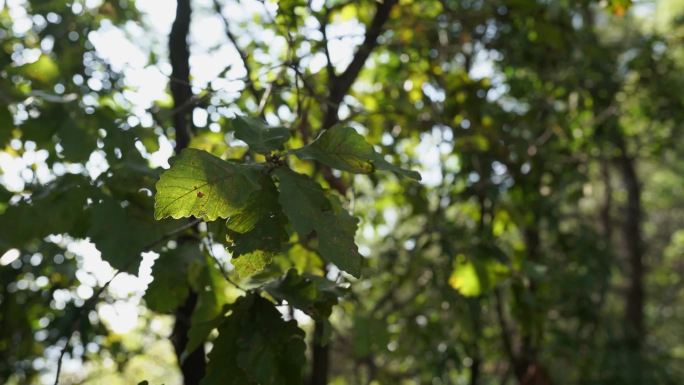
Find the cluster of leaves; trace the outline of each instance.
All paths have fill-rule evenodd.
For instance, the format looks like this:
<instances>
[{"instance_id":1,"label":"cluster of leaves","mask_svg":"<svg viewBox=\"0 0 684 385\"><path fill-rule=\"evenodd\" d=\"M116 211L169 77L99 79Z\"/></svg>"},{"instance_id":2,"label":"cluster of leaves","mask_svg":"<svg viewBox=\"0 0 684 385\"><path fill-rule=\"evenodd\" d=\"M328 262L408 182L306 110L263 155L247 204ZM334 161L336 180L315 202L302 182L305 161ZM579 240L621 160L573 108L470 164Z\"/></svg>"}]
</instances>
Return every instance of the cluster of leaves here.
<instances>
[{"instance_id":1,"label":"cluster of leaves","mask_svg":"<svg viewBox=\"0 0 684 385\"><path fill-rule=\"evenodd\" d=\"M352 128L335 128L322 132L318 138L306 146L283 153L283 145L289 140L289 131L282 127L270 127L262 120L237 116L232 123L237 138L245 142L253 153L263 155L265 163L221 159L205 151L188 148L172 159L170 169L162 173L156 185L155 218L198 218L210 224L215 221L225 227L226 241L233 257L232 263L240 275L249 276L263 269L276 254L284 254L295 242L315 251L323 260L356 277L361 275L362 259L354 239L358 220L343 208L340 199L309 176L294 171L287 166L287 156L291 153L304 160L312 160L336 169L357 173L370 173L377 169L393 171L400 175L421 179L419 174L391 165ZM187 350L192 351L206 338L216 322L220 322L218 339L210 357L206 384L219 383L227 372L233 373L235 383L251 382L262 384L301 384L304 362L303 333L293 324L280 321L279 314L271 303L252 295L240 300L228 308L232 313L223 321L217 320L225 311L215 296L223 291L216 286L223 277L218 277L194 284L200 295L199 303L195 310ZM192 263L202 259L196 256L198 245L185 244L163 258L154 269L155 280L146 295L148 306L157 311L171 311L181 306L188 294L187 277L192 274ZM264 288L274 299L282 300L318 319L326 320L338 298L334 285L321 277L300 275L291 269L281 280L269 283ZM205 296L212 297L211 310L207 312L204 305ZM262 349L285 349L269 352ZM234 374L243 371L245 375Z\"/></svg>"},{"instance_id":2,"label":"cluster of leaves","mask_svg":"<svg viewBox=\"0 0 684 385\"><path fill-rule=\"evenodd\" d=\"M243 163L232 160L222 160L203 150L186 149L172 161L172 167L162 174L156 186L155 215L156 219L194 217L209 222L225 218L233 256L242 260L260 257L249 254L264 254L281 252L290 244L289 226L296 231L298 241L308 246L313 237L317 242L315 249L324 260L357 277L361 274L361 256L354 241L357 220L341 207L339 199L313 179L290 169L281 155L276 153L290 137L287 129L270 127L258 120L239 117L234 119L235 137L246 142L253 152L267 156L265 163ZM370 173L377 169L389 170L420 180L419 174L396 167L389 163L351 127L326 130L312 143L290 152L302 159L314 160L332 168L357 173ZM251 261L241 262L236 263L254 265Z\"/></svg>"}]
</instances>

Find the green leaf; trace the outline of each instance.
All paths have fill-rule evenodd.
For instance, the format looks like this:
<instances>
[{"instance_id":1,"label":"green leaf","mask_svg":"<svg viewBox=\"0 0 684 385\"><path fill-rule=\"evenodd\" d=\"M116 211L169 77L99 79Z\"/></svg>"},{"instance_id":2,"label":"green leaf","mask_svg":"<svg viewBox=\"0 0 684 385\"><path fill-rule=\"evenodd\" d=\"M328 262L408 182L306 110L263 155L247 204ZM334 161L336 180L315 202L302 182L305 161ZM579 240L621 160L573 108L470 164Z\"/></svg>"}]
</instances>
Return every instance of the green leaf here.
<instances>
[{"instance_id":1,"label":"green leaf","mask_svg":"<svg viewBox=\"0 0 684 385\"><path fill-rule=\"evenodd\" d=\"M88 219L88 213L85 209L88 197L95 193L87 178L80 175L67 174L33 193L30 201L25 200L5 208L3 213L0 217L0 243L4 243L8 247L22 247L30 241L37 240L51 234L60 234L67 233L77 237L83 235L80 230Z\"/></svg>"},{"instance_id":2,"label":"green leaf","mask_svg":"<svg viewBox=\"0 0 684 385\"><path fill-rule=\"evenodd\" d=\"M264 175L261 181L261 189L254 193L241 211L231 216L226 223L228 237L231 243L228 247L234 258L244 254L252 253L258 251L267 252L269 261L272 253L280 251L289 238L286 228L287 221L278 202L278 192L272 179L268 176ZM241 264L246 261L236 260ZM260 259L265 260L263 255ZM247 266L252 265L248 262Z\"/></svg>"},{"instance_id":3,"label":"green leaf","mask_svg":"<svg viewBox=\"0 0 684 385\"><path fill-rule=\"evenodd\" d=\"M257 251L242 255L238 258L234 258L231 262L235 268L238 275L242 278L247 277L263 270L266 266L272 262L272 253L261 251Z\"/></svg>"},{"instance_id":4,"label":"green leaf","mask_svg":"<svg viewBox=\"0 0 684 385\"><path fill-rule=\"evenodd\" d=\"M209 221L219 218L227 218L232 214L241 210L253 193L259 190L260 186L258 182L260 173L258 168L225 161L204 151L193 149L185 149L174 160L170 169L163 173L156 185L157 193L155 199L155 219L167 217L177 218L194 216Z\"/></svg>"},{"instance_id":5,"label":"green leaf","mask_svg":"<svg viewBox=\"0 0 684 385\"><path fill-rule=\"evenodd\" d=\"M315 160L334 168L344 171L355 173L369 174L378 169L387 170L402 176L420 180L420 174L414 171L406 170L393 165L385 160L382 155L376 152L371 144L367 143L364 137L359 134L351 127L340 127L324 131L315 141L308 145L293 151L300 159L309 160Z\"/></svg>"},{"instance_id":6,"label":"green leaf","mask_svg":"<svg viewBox=\"0 0 684 385\"><path fill-rule=\"evenodd\" d=\"M304 274L300 275L295 269L290 269L283 278L275 282L269 284L264 288L275 298L281 300L285 300L290 304L299 309L318 319L326 319L330 316L333 306L337 304L338 298L342 293L340 289L334 283L322 277L309 274Z\"/></svg>"},{"instance_id":7,"label":"green leaf","mask_svg":"<svg viewBox=\"0 0 684 385\"><path fill-rule=\"evenodd\" d=\"M256 224L264 218L270 217L276 213L281 211L278 201L278 192L273 181L269 176L262 174L259 180L260 189L252 194L242 208L231 213L230 218L225 222L228 230L239 233L245 233L255 228Z\"/></svg>"},{"instance_id":8,"label":"green leaf","mask_svg":"<svg viewBox=\"0 0 684 385\"><path fill-rule=\"evenodd\" d=\"M376 168L382 170L389 171L397 175L410 178L419 181L422 179L420 173L410 170L405 169L397 166L385 160L382 154L374 153L372 161Z\"/></svg>"},{"instance_id":9,"label":"green leaf","mask_svg":"<svg viewBox=\"0 0 684 385\"><path fill-rule=\"evenodd\" d=\"M328 199L320 185L308 177L294 172L286 168L277 168L275 174L279 180L279 187L280 193L279 200L285 214L302 240L306 240L312 233L316 233L318 237L318 250L321 256L328 261L333 263L343 270L355 276L360 275L361 257L354 242L354 237L356 230L356 219L350 215L340 207L334 207Z\"/></svg>"},{"instance_id":10,"label":"green leaf","mask_svg":"<svg viewBox=\"0 0 684 385\"><path fill-rule=\"evenodd\" d=\"M228 231L228 235L231 243L228 247L234 257L236 257L256 251L261 251L273 253L281 251L284 244L288 241L289 237L285 228L287 221L282 212L278 212L270 216L265 218L257 224L253 230L245 233L240 233Z\"/></svg>"},{"instance_id":11,"label":"green leaf","mask_svg":"<svg viewBox=\"0 0 684 385\"><path fill-rule=\"evenodd\" d=\"M87 234L102 254L102 259L110 263L111 267L128 272L133 272L137 271L141 253L153 247L155 242L162 238L166 232L172 230L173 223L168 222L161 224L155 223L146 211L138 210L134 206L122 207L121 202L108 198L95 205L90 214L90 226L87 230Z\"/></svg>"},{"instance_id":12,"label":"green leaf","mask_svg":"<svg viewBox=\"0 0 684 385\"><path fill-rule=\"evenodd\" d=\"M47 55L41 55L36 61L31 63L22 65L11 70L12 73L17 73L37 82L47 85L55 80L59 75L59 68L53 59Z\"/></svg>"},{"instance_id":13,"label":"green leaf","mask_svg":"<svg viewBox=\"0 0 684 385\"><path fill-rule=\"evenodd\" d=\"M194 261L201 260L202 256L198 244L194 242L184 242L177 248L160 254L152 269L152 274L154 278L146 290L144 298L147 305L151 310L162 313L168 313L173 311L182 305L186 299L189 293L188 274L188 267Z\"/></svg>"},{"instance_id":14,"label":"green leaf","mask_svg":"<svg viewBox=\"0 0 684 385\"><path fill-rule=\"evenodd\" d=\"M274 172L279 181L279 201L283 211L291 223L295 230L302 238L306 238L311 232L315 231L319 226L323 211L328 211L332 209L331 204L325 196L324 192L320 185L307 176L296 173L286 168L278 168Z\"/></svg>"},{"instance_id":15,"label":"green leaf","mask_svg":"<svg viewBox=\"0 0 684 385\"><path fill-rule=\"evenodd\" d=\"M361 274L361 262L362 258L354 241L358 220L343 210L337 213L329 212L324 213L317 231L319 240L319 252L325 259L333 263L343 270L357 277Z\"/></svg>"},{"instance_id":16,"label":"green leaf","mask_svg":"<svg viewBox=\"0 0 684 385\"><path fill-rule=\"evenodd\" d=\"M231 123L235 129L235 137L247 143L250 149L258 153L267 154L275 150L281 149L290 136L289 130L284 127L270 127L262 120L253 118L236 116Z\"/></svg>"},{"instance_id":17,"label":"green leaf","mask_svg":"<svg viewBox=\"0 0 684 385\"><path fill-rule=\"evenodd\" d=\"M284 321L272 303L257 295L253 294L240 298L232 307L232 312L219 327L219 335L209 356L206 375L200 385L243 385L248 384L271 385L300 385L304 383L303 370L306 362L305 353L304 333L297 325L295 321Z\"/></svg>"}]
</instances>

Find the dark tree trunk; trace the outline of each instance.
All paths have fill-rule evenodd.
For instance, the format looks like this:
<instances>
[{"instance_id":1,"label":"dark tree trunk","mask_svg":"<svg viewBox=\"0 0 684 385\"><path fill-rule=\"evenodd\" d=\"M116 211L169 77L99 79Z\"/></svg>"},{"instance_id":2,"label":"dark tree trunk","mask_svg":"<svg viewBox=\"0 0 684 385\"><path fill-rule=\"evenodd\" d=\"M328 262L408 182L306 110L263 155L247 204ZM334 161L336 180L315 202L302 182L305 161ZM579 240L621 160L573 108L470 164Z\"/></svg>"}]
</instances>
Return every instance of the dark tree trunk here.
<instances>
[{"instance_id":1,"label":"dark tree trunk","mask_svg":"<svg viewBox=\"0 0 684 385\"><path fill-rule=\"evenodd\" d=\"M175 311L176 318L172 333L172 341L175 353L178 360L183 377L184 385L198 385L205 374L205 354L204 347L201 346L186 356L184 354L188 341L188 334L191 324L191 316L197 302L197 293L191 292L183 305Z\"/></svg>"},{"instance_id":2,"label":"dark tree trunk","mask_svg":"<svg viewBox=\"0 0 684 385\"><path fill-rule=\"evenodd\" d=\"M606 247L610 248L613 236L613 223L611 215L612 207L612 201L613 191L611 181L611 176L609 163L604 158L601 163L601 173L604 183L605 188L604 195L604 201L600 213L604 238L606 243Z\"/></svg>"},{"instance_id":3,"label":"dark tree trunk","mask_svg":"<svg viewBox=\"0 0 684 385\"><path fill-rule=\"evenodd\" d=\"M169 40L169 52L172 71L170 82L170 88L174 103L173 118L174 127L176 132L176 153L185 148L189 143L192 130L192 114L193 110L192 99L192 91L189 80L190 75L188 38L191 18L191 9L190 0L178 0L177 4L176 17L171 30Z\"/></svg>"},{"instance_id":4,"label":"dark tree trunk","mask_svg":"<svg viewBox=\"0 0 684 385\"><path fill-rule=\"evenodd\" d=\"M169 52L172 71L170 82L170 87L174 103L173 116L173 122L176 133L176 144L175 148L176 154L188 146L192 132L192 113L194 108L190 83L190 75L188 39L191 17L191 9L190 0L178 0L175 20L172 27L169 39ZM185 352L188 341L188 334L191 324L191 317L197 302L197 293L191 292L183 305L176 310L175 314L176 318L171 337L177 359L183 378L183 385L198 385L204 376L206 364L204 347L202 346L189 353Z\"/></svg>"},{"instance_id":5,"label":"dark tree trunk","mask_svg":"<svg viewBox=\"0 0 684 385\"><path fill-rule=\"evenodd\" d=\"M636 173L635 160L626 153L625 145L620 142L620 149L621 153L618 160L622 175L624 186L627 193L627 199L623 229L624 238L629 269L629 281L625 301L625 318L627 329L627 340L634 349L640 349L645 334L644 319L644 290L643 283L645 272L643 260L643 246L641 226L642 219L641 196L641 187Z\"/></svg>"},{"instance_id":6,"label":"dark tree trunk","mask_svg":"<svg viewBox=\"0 0 684 385\"><path fill-rule=\"evenodd\" d=\"M476 351L473 358L473 361L470 368L470 373L471 373L469 385L478 385L480 380L481 358L479 352L480 351Z\"/></svg>"},{"instance_id":7,"label":"dark tree trunk","mask_svg":"<svg viewBox=\"0 0 684 385\"><path fill-rule=\"evenodd\" d=\"M329 365L329 346L323 344L324 325L322 321L316 321L314 327L314 336L312 346L312 370L310 382L310 385L327 385L328 381Z\"/></svg>"}]
</instances>

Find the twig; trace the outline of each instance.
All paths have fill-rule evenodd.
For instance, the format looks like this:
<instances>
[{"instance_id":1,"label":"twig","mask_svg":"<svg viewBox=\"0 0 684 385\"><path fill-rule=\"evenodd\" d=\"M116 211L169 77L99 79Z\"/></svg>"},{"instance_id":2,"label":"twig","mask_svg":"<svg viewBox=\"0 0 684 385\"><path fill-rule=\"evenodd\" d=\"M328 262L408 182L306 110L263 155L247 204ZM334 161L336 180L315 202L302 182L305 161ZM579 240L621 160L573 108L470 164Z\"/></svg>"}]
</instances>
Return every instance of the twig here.
<instances>
[{"instance_id":1,"label":"twig","mask_svg":"<svg viewBox=\"0 0 684 385\"><path fill-rule=\"evenodd\" d=\"M212 247L214 243L211 234L208 234L207 238L205 238L204 246L209 254L215 262L221 273L227 282L228 282L236 288L243 292L247 293L247 291L234 281L230 277L228 273L223 266L220 261L213 252Z\"/></svg>"},{"instance_id":2,"label":"twig","mask_svg":"<svg viewBox=\"0 0 684 385\"><path fill-rule=\"evenodd\" d=\"M261 100L261 92L255 87L250 66L249 65L249 57L245 51L238 45L237 39L230 29L230 24L226 16L222 12L222 7L218 0L213 0L213 6L215 11L221 19L224 25L225 32L228 38L238 53L246 72L247 83L246 85L252 95L257 101Z\"/></svg>"},{"instance_id":3,"label":"twig","mask_svg":"<svg viewBox=\"0 0 684 385\"><path fill-rule=\"evenodd\" d=\"M367 28L363 43L358 48L351 62L342 74L335 77L335 81L330 86L330 94L329 101L334 107L327 108L322 127L323 130L328 129L336 124L338 120L338 108L344 97L346 95L362 69L371 53L378 43L377 40L381 33L384 24L389 18L391 10L398 0L386 0L381 3L378 3L376 12L370 24Z\"/></svg>"},{"instance_id":4,"label":"twig","mask_svg":"<svg viewBox=\"0 0 684 385\"><path fill-rule=\"evenodd\" d=\"M321 19L319 19L320 31L323 38L322 42L326 59L326 65L328 80L331 84L337 76L334 69L329 51L328 43L327 28L329 20L330 13L330 9L324 5L325 10L323 15Z\"/></svg>"}]
</instances>

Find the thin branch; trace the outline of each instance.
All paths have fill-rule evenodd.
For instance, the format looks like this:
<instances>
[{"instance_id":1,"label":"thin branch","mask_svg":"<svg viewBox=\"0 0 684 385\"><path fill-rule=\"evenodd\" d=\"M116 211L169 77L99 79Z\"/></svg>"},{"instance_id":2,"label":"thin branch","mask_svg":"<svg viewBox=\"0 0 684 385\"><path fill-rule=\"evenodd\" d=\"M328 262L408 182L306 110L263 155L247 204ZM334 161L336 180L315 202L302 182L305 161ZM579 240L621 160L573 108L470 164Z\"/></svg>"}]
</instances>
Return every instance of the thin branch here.
<instances>
[{"instance_id":1,"label":"thin branch","mask_svg":"<svg viewBox=\"0 0 684 385\"><path fill-rule=\"evenodd\" d=\"M509 358L512 367L517 367L518 359L513 349L508 323L505 317L501 295L500 289L496 288L494 292L495 296L495 305L497 318L501 332L502 341L504 346L505 351Z\"/></svg>"},{"instance_id":2,"label":"thin branch","mask_svg":"<svg viewBox=\"0 0 684 385\"><path fill-rule=\"evenodd\" d=\"M358 76L368 58L373 50L378 44L377 40L381 33L385 23L389 18L392 8L399 0L385 0L378 4L376 12L369 26L367 27L363 43L358 48L351 62L342 74L335 77L335 81L330 86L330 92L329 101L333 106L327 108L322 127L323 131L333 126L338 122L338 112L339 106L345 96Z\"/></svg>"},{"instance_id":3,"label":"thin branch","mask_svg":"<svg viewBox=\"0 0 684 385\"><path fill-rule=\"evenodd\" d=\"M254 98L258 101L262 98L261 93L256 87L253 80L251 68L249 64L249 57L245 51L239 46L236 36L232 32L230 28L230 23L227 17L222 12L222 7L218 0L213 0L213 5L215 11L221 19L223 23L226 35L238 53L247 74L246 78L247 78L246 86Z\"/></svg>"},{"instance_id":4,"label":"thin branch","mask_svg":"<svg viewBox=\"0 0 684 385\"><path fill-rule=\"evenodd\" d=\"M326 59L326 67L328 79L329 83L333 83L337 75L336 74L332 62L329 50L328 42L329 43L327 32L327 27L329 22L329 18L331 10L324 5L325 10L322 16L319 20L319 28L323 38L322 42Z\"/></svg>"},{"instance_id":5,"label":"thin branch","mask_svg":"<svg viewBox=\"0 0 684 385\"><path fill-rule=\"evenodd\" d=\"M96 299L99 299L100 295L108 288L111 283L122 271L116 271L110 280L109 280L89 299L86 302L82 307L78 308L76 315L70 329L69 333L61 350L57 363L54 385L59 385L59 380L61 372L63 360L68 349L70 344L70 341L76 331L76 327L77 321L79 321L85 309L89 307L94 304Z\"/></svg>"},{"instance_id":6,"label":"thin branch","mask_svg":"<svg viewBox=\"0 0 684 385\"><path fill-rule=\"evenodd\" d=\"M238 289L243 292L247 293L247 291L234 281L230 277L228 273L225 269L221 262L218 258L213 252L212 246L214 243L211 234L207 234L209 235L204 243L206 249L209 254L215 262L225 280Z\"/></svg>"}]
</instances>

